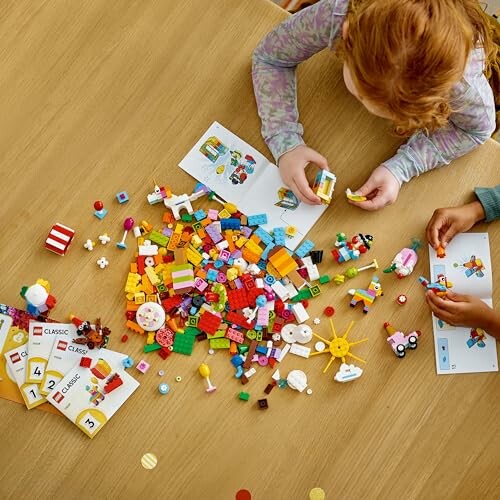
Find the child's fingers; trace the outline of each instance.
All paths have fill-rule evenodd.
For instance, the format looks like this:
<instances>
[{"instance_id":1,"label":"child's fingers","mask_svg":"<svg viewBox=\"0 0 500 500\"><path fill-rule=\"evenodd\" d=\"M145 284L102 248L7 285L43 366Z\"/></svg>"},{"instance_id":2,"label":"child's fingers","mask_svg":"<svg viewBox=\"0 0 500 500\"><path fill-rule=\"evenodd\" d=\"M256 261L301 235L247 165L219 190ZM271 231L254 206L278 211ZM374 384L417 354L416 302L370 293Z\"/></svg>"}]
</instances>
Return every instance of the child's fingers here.
<instances>
[{"instance_id":1,"label":"child's fingers","mask_svg":"<svg viewBox=\"0 0 500 500\"><path fill-rule=\"evenodd\" d=\"M453 321L453 315L438 305L434 299L441 299L431 292L426 295L426 299L427 303L435 316L449 324ZM444 302L446 301L441 301Z\"/></svg>"},{"instance_id":2,"label":"child's fingers","mask_svg":"<svg viewBox=\"0 0 500 500\"><path fill-rule=\"evenodd\" d=\"M466 295L456 293L451 291L447 291L446 296L449 300L456 303L457 302L469 302L469 297Z\"/></svg>"},{"instance_id":3,"label":"child's fingers","mask_svg":"<svg viewBox=\"0 0 500 500\"><path fill-rule=\"evenodd\" d=\"M313 162L315 164L320 168L329 171L329 168L327 159L317 152L311 149L308 153L309 159L309 161Z\"/></svg>"},{"instance_id":4,"label":"child's fingers","mask_svg":"<svg viewBox=\"0 0 500 500\"><path fill-rule=\"evenodd\" d=\"M303 177L296 177L290 181L290 187L295 194L302 202L313 205L320 204L321 202L318 196L316 196L310 187L304 173Z\"/></svg>"},{"instance_id":5,"label":"child's fingers","mask_svg":"<svg viewBox=\"0 0 500 500\"><path fill-rule=\"evenodd\" d=\"M442 224L442 220L433 216L429 222L427 226L426 231L427 239L433 248L436 250L440 243L439 238L439 233Z\"/></svg>"},{"instance_id":6,"label":"child's fingers","mask_svg":"<svg viewBox=\"0 0 500 500\"><path fill-rule=\"evenodd\" d=\"M454 221L450 225L443 234L442 238L441 239L441 244L442 244L444 248L453 238L459 231L459 229Z\"/></svg>"}]
</instances>

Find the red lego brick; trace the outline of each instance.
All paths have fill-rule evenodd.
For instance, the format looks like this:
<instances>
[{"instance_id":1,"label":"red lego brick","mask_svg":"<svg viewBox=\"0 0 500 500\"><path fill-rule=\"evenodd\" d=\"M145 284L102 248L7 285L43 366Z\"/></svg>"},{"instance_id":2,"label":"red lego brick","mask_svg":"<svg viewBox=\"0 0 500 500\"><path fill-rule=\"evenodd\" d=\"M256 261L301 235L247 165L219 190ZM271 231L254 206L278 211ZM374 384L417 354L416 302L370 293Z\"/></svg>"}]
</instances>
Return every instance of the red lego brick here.
<instances>
[{"instance_id":1,"label":"red lego brick","mask_svg":"<svg viewBox=\"0 0 500 500\"><path fill-rule=\"evenodd\" d=\"M249 322L242 314L237 313L233 311L229 311L226 315L226 321L247 329L253 328L254 324L254 322L253 321ZM199 329L199 324L198 327Z\"/></svg>"},{"instance_id":2,"label":"red lego brick","mask_svg":"<svg viewBox=\"0 0 500 500\"><path fill-rule=\"evenodd\" d=\"M249 302L245 288L238 288L240 289L230 290L227 292L230 310L244 309L249 306Z\"/></svg>"},{"instance_id":3,"label":"red lego brick","mask_svg":"<svg viewBox=\"0 0 500 500\"><path fill-rule=\"evenodd\" d=\"M112 376L104 387L104 391L106 394L111 392L120 386L123 385L123 381L117 373Z\"/></svg>"},{"instance_id":4,"label":"red lego brick","mask_svg":"<svg viewBox=\"0 0 500 500\"><path fill-rule=\"evenodd\" d=\"M205 311L200 317L197 327L200 330L210 335L214 335L223 320L218 316L207 311Z\"/></svg>"},{"instance_id":5,"label":"red lego brick","mask_svg":"<svg viewBox=\"0 0 500 500\"><path fill-rule=\"evenodd\" d=\"M172 352L170 349L166 348L162 348L162 349L158 351L159 356L163 359L165 360L166 359L170 356Z\"/></svg>"},{"instance_id":6,"label":"red lego brick","mask_svg":"<svg viewBox=\"0 0 500 500\"><path fill-rule=\"evenodd\" d=\"M138 256L137 259L137 270L138 274L143 275L144 275L145 271L145 256Z\"/></svg>"},{"instance_id":7,"label":"red lego brick","mask_svg":"<svg viewBox=\"0 0 500 500\"><path fill-rule=\"evenodd\" d=\"M251 307L256 307L256 300L258 296L266 294L265 293L265 291L261 288L257 288L255 287L249 290L248 289L247 295L249 303Z\"/></svg>"},{"instance_id":8,"label":"red lego brick","mask_svg":"<svg viewBox=\"0 0 500 500\"><path fill-rule=\"evenodd\" d=\"M80 362L80 366L83 367L89 368L91 367L92 359L84 356L84 357L81 358Z\"/></svg>"},{"instance_id":9,"label":"red lego brick","mask_svg":"<svg viewBox=\"0 0 500 500\"><path fill-rule=\"evenodd\" d=\"M182 295L175 295L166 299L162 300L162 305L166 312L170 312L173 309L179 306L183 300Z\"/></svg>"}]
</instances>

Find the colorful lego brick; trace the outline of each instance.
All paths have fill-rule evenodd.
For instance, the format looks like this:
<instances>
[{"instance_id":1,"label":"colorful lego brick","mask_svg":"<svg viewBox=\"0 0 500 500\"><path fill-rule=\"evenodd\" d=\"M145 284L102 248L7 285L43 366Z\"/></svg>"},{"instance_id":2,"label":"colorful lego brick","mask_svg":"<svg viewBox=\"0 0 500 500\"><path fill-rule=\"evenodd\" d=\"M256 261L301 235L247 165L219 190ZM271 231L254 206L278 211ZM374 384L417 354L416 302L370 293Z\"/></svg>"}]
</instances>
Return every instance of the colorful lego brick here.
<instances>
[{"instance_id":1,"label":"colorful lego brick","mask_svg":"<svg viewBox=\"0 0 500 500\"><path fill-rule=\"evenodd\" d=\"M221 228L223 231L228 230L239 230L241 226L240 220L236 218L227 218L221 220Z\"/></svg>"},{"instance_id":2,"label":"colorful lego brick","mask_svg":"<svg viewBox=\"0 0 500 500\"><path fill-rule=\"evenodd\" d=\"M203 258L197 250L191 246L189 246L186 250L186 257L189 262L193 265L195 266L199 266L203 260Z\"/></svg>"},{"instance_id":3,"label":"colorful lego brick","mask_svg":"<svg viewBox=\"0 0 500 500\"><path fill-rule=\"evenodd\" d=\"M310 240L305 240L295 251L295 253L298 257L302 258L306 256L314 247L314 243Z\"/></svg>"},{"instance_id":4,"label":"colorful lego brick","mask_svg":"<svg viewBox=\"0 0 500 500\"><path fill-rule=\"evenodd\" d=\"M205 211L201 209L200 209L193 213L193 215L196 221L198 221L198 222L206 218L206 216L207 216ZM194 225L193 226L194 228Z\"/></svg>"},{"instance_id":5,"label":"colorful lego brick","mask_svg":"<svg viewBox=\"0 0 500 500\"><path fill-rule=\"evenodd\" d=\"M254 324L254 322L252 321L248 321L243 314L239 314L233 311L229 311L226 315L226 322L234 324L243 328L253 328Z\"/></svg>"},{"instance_id":6,"label":"colorful lego brick","mask_svg":"<svg viewBox=\"0 0 500 500\"><path fill-rule=\"evenodd\" d=\"M188 213L183 213L181 216L181 220L184 222L191 222L193 219L192 215L191 215Z\"/></svg>"},{"instance_id":7,"label":"colorful lego brick","mask_svg":"<svg viewBox=\"0 0 500 500\"><path fill-rule=\"evenodd\" d=\"M321 294L321 290L319 286L317 284L309 289L312 297L316 297Z\"/></svg>"},{"instance_id":8,"label":"colorful lego brick","mask_svg":"<svg viewBox=\"0 0 500 500\"><path fill-rule=\"evenodd\" d=\"M194 275L193 266L190 264L180 264L172 267L172 285L175 293L185 293L190 291L194 286Z\"/></svg>"},{"instance_id":9,"label":"colorful lego brick","mask_svg":"<svg viewBox=\"0 0 500 500\"><path fill-rule=\"evenodd\" d=\"M226 338L227 338L239 344L243 343L245 338L244 334L240 331L234 329L230 327L226 330L225 334Z\"/></svg>"},{"instance_id":10,"label":"colorful lego brick","mask_svg":"<svg viewBox=\"0 0 500 500\"><path fill-rule=\"evenodd\" d=\"M220 317L206 310L201 316L198 323L198 329L212 336L218 329L222 321Z\"/></svg>"},{"instance_id":11,"label":"colorful lego brick","mask_svg":"<svg viewBox=\"0 0 500 500\"><path fill-rule=\"evenodd\" d=\"M215 349L229 349L230 345L230 339L224 338L210 338L209 341L210 348Z\"/></svg>"},{"instance_id":12,"label":"colorful lego brick","mask_svg":"<svg viewBox=\"0 0 500 500\"><path fill-rule=\"evenodd\" d=\"M259 227L252 233L256 236L266 245L273 242L273 239L271 235L265 230L261 227Z\"/></svg>"},{"instance_id":13,"label":"colorful lego brick","mask_svg":"<svg viewBox=\"0 0 500 500\"><path fill-rule=\"evenodd\" d=\"M207 281L216 281L217 279L218 271L215 269L208 269L206 277Z\"/></svg>"},{"instance_id":14,"label":"colorful lego brick","mask_svg":"<svg viewBox=\"0 0 500 500\"><path fill-rule=\"evenodd\" d=\"M261 255L261 259L266 260L268 259L268 255L271 250L276 246L274 243L269 243L264 250Z\"/></svg>"},{"instance_id":15,"label":"colorful lego brick","mask_svg":"<svg viewBox=\"0 0 500 500\"><path fill-rule=\"evenodd\" d=\"M214 244L216 244L223 240L223 237L219 229L218 225L214 224L211 224L207 226L206 225L205 230L207 234L210 238Z\"/></svg>"},{"instance_id":16,"label":"colorful lego brick","mask_svg":"<svg viewBox=\"0 0 500 500\"><path fill-rule=\"evenodd\" d=\"M190 326L197 327L199 320L199 316L194 316L190 315L189 317L188 315L188 320L187 325Z\"/></svg>"},{"instance_id":17,"label":"colorful lego brick","mask_svg":"<svg viewBox=\"0 0 500 500\"><path fill-rule=\"evenodd\" d=\"M243 401L248 401L250 397L250 394L242 391L242 392L239 393L239 399Z\"/></svg>"},{"instance_id":18,"label":"colorful lego brick","mask_svg":"<svg viewBox=\"0 0 500 500\"><path fill-rule=\"evenodd\" d=\"M126 293L135 293L138 286L141 281L141 277L139 274L135 273L128 273L127 279L126 282L125 289L124 289Z\"/></svg>"},{"instance_id":19,"label":"colorful lego brick","mask_svg":"<svg viewBox=\"0 0 500 500\"><path fill-rule=\"evenodd\" d=\"M314 250L310 252L310 254L313 264L318 264L322 262L323 255L323 251L321 250Z\"/></svg>"},{"instance_id":20,"label":"colorful lego brick","mask_svg":"<svg viewBox=\"0 0 500 500\"><path fill-rule=\"evenodd\" d=\"M258 408L261 409L268 409L268 403L266 398L258 400Z\"/></svg>"},{"instance_id":21,"label":"colorful lego brick","mask_svg":"<svg viewBox=\"0 0 500 500\"><path fill-rule=\"evenodd\" d=\"M148 344L144 345L143 352L146 353L153 352L162 348L162 346L156 342L151 343L153 344Z\"/></svg>"},{"instance_id":22,"label":"colorful lego brick","mask_svg":"<svg viewBox=\"0 0 500 500\"><path fill-rule=\"evenodd\" d=\"M126 203L128 200L129 202L129 197L126 191L122 191L118 193L117 192L116 197L117 201L121 204Z\"/></svg>"},{"instance_id":23,"label":"colorful lego brick","mask_svg":"<svg viewBox=\"0 0 500 500\"><path fill-rule=\"evenodd\" d=\"M145 273L153 286L157 286L161 281L153 268L149 266L145 268Z\"/></svg>"},{"instance_id":24,"label":"colorful lego brick","mask_svg":"<svg viewBox=\"0 0 500 500\"><path fill-rule=\"evenodd\" d=\"M72 241L75 234L74 230L62 224L56 223L51 229L46 239L45 244L45 248L61 256L65 255Z\"/></svg>"},{"instance_id":25,"label":"colorful lego brick","mask_svg":"<svg viewBox=\"0 0 500 500\"><path fill-rule=\"evenodd\" d=\"M325 284L330 282L330 277L328 275L324 275L319 278L320 285L321 284Z\"/></svg>"},{"instance_id":26,"label":"colorful lego brick","mask_svg":"<svg viewBox=\"0 0 500 500\"><path fill-rule=\"evenodd\" d=\"M249 301L247 296L247 292L245 288L239 288L241 289L229 290L227 294L229 305L230 310L244 309L244 308L249 306Z\"/></svg>"},{"instance_id":27,"label":"colorful lego brick","mask_svg":"<svg viewBox=\"0 0 500 500\"><path fill-rule=\"evenodd\" d=\"M171 251L175 250L178 246L181 240L181 235L178 233L173 232L170 238L167 246L167 250L171 250Z\"/></svg>"},{"instance_id":28,"label":"colorful lego brick","mask_svg":"<svg viewBox=\"0 0 500 500\"><path fill-rule=\"evenodd\" d=\"M333 173L326 170L321 170L317 175L313 186L313 190L317 195L320 199L323 204L330 204L332 198L335 185L336 181L336 177Z\"/></svg>"},{"instance_id":29,"label":"colorful lego brick","mask_svg":"<svg viewBox=\"0 0 500 500\"><path fill-rule=\"evenodd\" d=\"M127 319L126 326L127 328L140 334L144 334L144 330L136 323L134 321L128 320Z\"/></svg>"},{"instance_id":30,"label":"colorful lego brick","mask_svg":"<svg viewBox=\"0 0 500 500\"><path fill-rule=\"evenodd\" d=\"M251 215L247 217L247 225L250 226L256 226L263 225L267 224L267 215L265 214L259 214L255 215Z\"/></svg>"},{"instance_id":31,"label":"colorful lego brick","mask_svg":"<svg viewBox=\"0 0 500 500\"><path fill-rule=\"evenodd\" d=\"M142 373L145 374L149 369L150 368L150 364L143 360L142 360L136 365L136 369Z\"/></svg>"},{"instance_id":32,"label":"colorful lego brick","mask_svg":"<svg viewBox=\"0 0 500 500\"><path fill-rule=\"evenodd\" d=\"M218 216L219 219L221 220L229 218L231 218L231 215L229 211L224 208L223 210L219 211Z\"/></svg>"},{"instance_id":33,"label":"colorful lego brick","mask_svg":"<svg viewBox=\"0 0 500 500\"><path fill-rule=\"evenodd\" d=\"M150 241L155 244L162 247L167 247L169 240L169 238L158 231L154 230L155 231L150 232L149 237Z\"/></svg>"},{"instance_id":34,"label":"colorful lego brick","mask_svg":"<svg viewBox=\"0 0 500 500\"><path fill-rule=\"evenodd\" d=\"M269 256L269 261L271 264L281 276L285 276L292 271L298 268L298 265L285 248L281 247L276 251Z\"/></svg>"},{"instance_id":35,"label":"colorful lego brick","mask_svg":"<svg viewBox=\"0 0 500 500\"><path fill-rule=\"evenodd\" d=\"M285 237L285 228L283 227L277 227L279 228L274 228L272 232L275 244L275 245L280 246L285 246L286 242Z\"/></svg>"},{"instance_id":36,"label":"colorful lego brick","mask_svg":"<svg viewBox=\"0 0 500 500\"><path fill-rule=\"evenodd\" d=\"M195 340L195 336L185 333L176 333L173 344L172 348L174 352L186 355L191 355L194 347Z\"/></svg>"}]
</instances>

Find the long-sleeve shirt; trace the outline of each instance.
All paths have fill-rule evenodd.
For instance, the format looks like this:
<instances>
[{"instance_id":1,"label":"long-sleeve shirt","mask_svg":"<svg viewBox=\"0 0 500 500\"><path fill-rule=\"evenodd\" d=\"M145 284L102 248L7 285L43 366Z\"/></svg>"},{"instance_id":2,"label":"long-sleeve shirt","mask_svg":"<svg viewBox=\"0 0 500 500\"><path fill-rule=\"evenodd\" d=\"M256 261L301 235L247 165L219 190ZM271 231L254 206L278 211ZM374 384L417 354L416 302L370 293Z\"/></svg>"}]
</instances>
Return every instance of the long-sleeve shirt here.
<instances>
[{"instance_id":1,"label":"long-sleeve shirt","mask_svg":"<svg viewBox=\"0 0 500 500\"><path fill-rule=\"evenodd\" d=\"M262 134L276 161L285 153L303 144L303 128L299 121L297 103L295 69L298 64L327 47L331 49L334 43L342 34L342 26L348 10L349 0L322 0L290 17L279 25L264 38L254 51L252 75L259 116L262 121ZM495 110L493 92L483 72L485 55L483 48L476 48L470 53L462 79L452 88L450 104L454 110L446 126L430 134L419 131L413 134L406 143L402 145L394 156L383 163L401 183L408 182L411 178L431 169L446 164L470 151L487 140L495 130Z\"/></svg>"},{"instance_id":2,"label":"long-sleeve shirt","mask_svg":"<svg viewBox=\"0 0 500 500\"><path fill-rule=\"evenodd\" d=\"M479 187L475 189L475 193L478 199L482 205L484 209L485 213L485 219L487 223L500 218L500 185L495 186L497 187L491 188L481 188Z\"/></svg>"}]
</instances>

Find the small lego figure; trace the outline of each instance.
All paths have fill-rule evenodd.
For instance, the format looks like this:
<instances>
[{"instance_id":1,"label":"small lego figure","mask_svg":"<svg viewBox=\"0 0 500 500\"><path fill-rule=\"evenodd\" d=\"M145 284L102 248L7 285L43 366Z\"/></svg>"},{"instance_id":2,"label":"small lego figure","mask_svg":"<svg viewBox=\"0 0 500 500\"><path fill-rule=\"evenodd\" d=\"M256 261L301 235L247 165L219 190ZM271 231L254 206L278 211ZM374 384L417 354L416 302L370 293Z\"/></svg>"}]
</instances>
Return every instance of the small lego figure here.
<instances>
[{"instance_id":1,"label":"small lego figure","mask_svg":"<svg viewBox=\"0 0 500 500\"><path fill-rule=\"evenodd\" d=\"M93 205L95 210L94 215L101 220L107 215L107 211L104 207L104 205L102 201L98 200L96 201L95 201Z\"/></svg>"},{"instance_id":2,"label":"small lego figure","mask_svg":"<svg viewBox=\"0 0 500 500\"><path fill-rule=\"evenodd\" d=\"M438 274L436 282L430 282L424 277L420 276L419 281L427 290L431 290L439 296L445 296L447 289L453 288L453 283L448 281L444 274Z\"/></svg>"},{"instance_id":3,"label":"small lego figure","mask_svg":"<svg viewBox=\"0 0 500 500\"><path fill-rule=\"evenodd\" d=\"M348 291L349 294L353 296L353 297L350 303L350 307L355 307L359 302L363 303L363 312L367 313L375 300L379 296L383 295L383 291L381 285L377 276L373 276L369 286L367 289L352 289Z\"/></svg>"},{"instance_id":4,"label":"small lego figure","mask_svg":"<svg viewBox=\"0 0 500 500\"><path fill-rule=\"evenodd\" d=\"M166 207L171 210L174 217L178 221L181 217L180 212L183 208L189 215L192 215L194 211L192 207L191 202L200 198L206 194L204 190L200 190L189 195L185 194L179 195L169 194L171 195L163 199L163 202Z\"/></svg>"},{"instance_id":5,"label":"small lego figure","mask_svg":"<svg viewBox=\"0 0 500 500\"><path fill-rule=\"evenodd\" d=\"M79 337L72 341L77 344L86 345L90 349L105 347L107 346L111 331L106 327L102 327L100 318L96 318L95 325L91 325L89 321L84 321L71 314L70 316L70 320L77 328L77 333Z\"/></svg>"},{"instance_id":6,"label":"small lego figure","mask_svg":"<svg viewBox=\"0 0 500 500\"><path fill-rule=\"evenodd\" d=\"M49 294L50 290L50 285L48 281L39 278L34 285L28 286L23 286L20 293L21 297L26 300L26 308L27 312L35 316L39 316L41 315L46 316L49 314L50 310L54 308L56 304L56 298L52 295Z\"/></svg>"},{"instance_id":7,"label":"small lego figure","mask_svg":"<svg viewBox=\"0 0 500 500\"><path fill-rule=\"evenodd\" d=\"M391 266L383 271L385 273L396 272L396 276L400 279L410 275L413 271L418 260L417 249L422 246L422 242L420 240L413 238L411 248L404 248L396 255L392 261Z\"/></svg>"},{"instance_id":8,"label":"small lego figure","mask_svg":"<svg viewBox=\"0 0 500 500\"><path fill-rule=\"evenodd\" d=\"M354 260L358 259L360 255L365 253L370 249L373 242L373 236L371 235L359 233L358 235L353 236L348 243L345 233L337 233L337 239L335 243L335 247L331 252L333 257L339 264L350 260Z\"/></svg>"},{"instance_id":9,"label":"small lego figure","mask_svg":"<svg viewBox=\"0 0 500 500\"><path fill-rule=\"evenodd\" d=\"M444 247L441 245L439 245L436 251L437 255L438 258L442 258L446 257L446 255Z\"/></svg>"},{"instance_id":10,"label":"small lego figure","mask_svg":"<svg viewBox=\"0 0 500 500\"><path fill-rule=\"evenodd\" d=\"M404 335L401 331L397 331L389 322L385 322L384 327L388 335L387 342L391 347L396 356L400 358L404 357L406 353L406 349L411 349L413 350L417 348L418 339L421 335L421 332L418 330L411 332L407 335Z\"/></svg>"}]
</instances>

